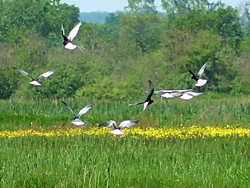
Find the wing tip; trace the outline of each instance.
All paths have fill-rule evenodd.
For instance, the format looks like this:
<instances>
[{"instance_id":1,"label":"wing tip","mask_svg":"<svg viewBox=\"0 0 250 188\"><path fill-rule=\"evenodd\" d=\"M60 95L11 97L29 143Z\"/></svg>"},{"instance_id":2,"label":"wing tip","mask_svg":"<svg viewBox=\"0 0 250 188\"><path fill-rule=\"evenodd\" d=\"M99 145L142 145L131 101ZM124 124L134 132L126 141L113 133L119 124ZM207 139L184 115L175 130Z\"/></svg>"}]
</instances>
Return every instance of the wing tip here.
<instances>
[{"instance_id":1,"label":"wing tip","mask_svg":"<svg viewBox=\"0 0 250 188\"><path fill-rule=\"evenodd\" d=\"M61 102L65 105L67 106L67 104L62 100Z\"/></svg>"}]
</instances>

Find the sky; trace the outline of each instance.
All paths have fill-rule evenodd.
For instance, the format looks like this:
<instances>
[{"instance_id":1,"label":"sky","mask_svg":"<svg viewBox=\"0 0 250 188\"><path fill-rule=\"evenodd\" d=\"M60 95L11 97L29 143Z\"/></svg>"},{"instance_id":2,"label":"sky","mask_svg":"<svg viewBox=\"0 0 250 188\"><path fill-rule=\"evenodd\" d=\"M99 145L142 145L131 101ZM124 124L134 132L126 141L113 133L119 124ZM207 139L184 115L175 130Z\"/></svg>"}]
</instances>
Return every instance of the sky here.
<instances>
[{"instance_id":1,"label":"sky","mask_svg":"<svg viewBox=\"0 0 250 188\"><path fill-rule=\"evenodd\" d=\"M128 5L128 0L85 0L62 0L59 2L64 3L66 3L71 5L75 4L74 5L80 8L80 12L95 12L99 11L103 12L106 11L110 12L114 12L118 10L122 11L124 8L124 7ZM221 2L234 7L241 5L248 0L221 0ZM155 0L155 4L159 9L160 11L161 0ZM218 2L216 1L208 0L210 1L208 2Z\"/></svg>"}]
</instances>

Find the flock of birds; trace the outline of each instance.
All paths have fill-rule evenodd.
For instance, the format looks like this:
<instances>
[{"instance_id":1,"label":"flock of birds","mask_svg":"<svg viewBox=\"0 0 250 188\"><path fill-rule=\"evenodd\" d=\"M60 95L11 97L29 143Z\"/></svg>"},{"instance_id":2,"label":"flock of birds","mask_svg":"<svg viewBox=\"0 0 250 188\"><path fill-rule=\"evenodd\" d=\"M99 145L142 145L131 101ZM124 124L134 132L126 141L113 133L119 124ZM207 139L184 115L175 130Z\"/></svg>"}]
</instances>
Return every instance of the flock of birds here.
<instances>
[{"instance_id":1,"label":"flock of birds","mask_svg":"<svg viewBox=\"0 0 250 188\"><path fill-rule=\"evenodd\" d=\"M203 93L198 93L191 90L193 89L179 90L164 90L154 91L153 83L149 79L149 93L145 101L133 104L129 104L129 106L135 105L139 105L143 104L143 111L147 109L153 102L152 98L153 94L161 94L161 100L174 99L172 98L179 97L183 100L189 100L193 98L201 95ZM134 120L125 120L121 122L117 128L115 120L110 120L98 126L101 127L109 127L115 129L111 133L117 136L121 136L124 134L121 129L130 128L137 124L140 121ZM61 27L62 32L62 36L64 40L63 44L66 50L74 50L78 46L72 43L73 40L76 36L83 22L79 22L69 33L68 38L65 34L63 24ZM91 104L86 106L79 111L77 116L70 107L63 101L60 101L65 105L67 110L72 114L74 118L71 122L74 125L80 127L84 127L85 123L79 118L83 115L87 114L92 107ZM22 76L31 78L32 82L28 82L33 86L42 86L40 79L45 78L50 78L55 72L54 70L48 71L42 74L35 80L30 74L25 71L15 67L12 67L19 72ZM190 70L189 71L192 75L191 79L196 80L195 86L199 88L204 87L207 83L207 79L202 79L202 75L208 63L205 63L199 71L197 75Z\"/></svg>"}]
</instances>

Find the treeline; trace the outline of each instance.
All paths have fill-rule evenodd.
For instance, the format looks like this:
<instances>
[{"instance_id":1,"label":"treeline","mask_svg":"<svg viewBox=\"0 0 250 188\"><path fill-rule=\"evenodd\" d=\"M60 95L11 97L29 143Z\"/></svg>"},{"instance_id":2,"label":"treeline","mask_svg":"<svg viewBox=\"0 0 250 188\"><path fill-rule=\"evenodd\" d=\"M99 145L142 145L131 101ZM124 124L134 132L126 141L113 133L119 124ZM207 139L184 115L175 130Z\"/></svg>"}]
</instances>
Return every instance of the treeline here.
<instances>
[{"instance_id":1,"label":"treeline","mask_svg":"<svg viewBox=\"0 0 250 188\"><path fill-rule=\"evenodd\" d=\"M204 90L211 92L233 94L250 94L250 69L249 58L250 54L249 19L250 18L248 5L244 6L241 13L237 8L227 7L223 3L209 4L206 0L190 1L172 1L162 0L163 7L168 14L159 16L152 0L130 0L125 12L121 12L117 15L112 13L107 17L104 24L83 23L79 34L74 41L79 47L74 51L68 51L63 48L61 33L61 23L64 27L67 34L79 20L79 8L65 4L60 4L60 0L0 0L0 99L17 98L31 99L39 98L85 97L100 99L125 99L140 95L144 91L148 91L148 79L152 80L157 89L184 89L194 87L194 81L190 79L189 68L196 72L204 63L208 62L204 77L208 78L208 84ZM11 67L17 67L30 73L35 77L48 70L56 70L55 74L51 79L42 81L42 87L34 88L28 84L29 79L23 77Z\"/></svg>"}]
</instances>

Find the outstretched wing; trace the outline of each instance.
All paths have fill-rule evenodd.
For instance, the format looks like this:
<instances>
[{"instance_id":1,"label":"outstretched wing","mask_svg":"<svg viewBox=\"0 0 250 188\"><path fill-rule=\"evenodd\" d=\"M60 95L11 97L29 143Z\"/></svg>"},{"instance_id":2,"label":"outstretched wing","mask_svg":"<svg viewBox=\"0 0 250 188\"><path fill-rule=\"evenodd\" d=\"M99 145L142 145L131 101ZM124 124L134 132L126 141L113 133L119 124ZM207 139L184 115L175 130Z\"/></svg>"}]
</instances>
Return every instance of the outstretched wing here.
<instances>
[{"instance_id":1,"label":"outstretched wing","mask_svg":"<svg viewBox=\"0 0 250 188\"><path fill-rule=\"evenodd\" d=\"M134 120L125 120L121 122L119 126L120 129L123 129L132 127L138 123L140 121Z\"/></svg>"},{"instance_id":2,"label":"outstretched wing","mask_svg":"<svg viewBox=\"0 0 250 188\"><path fill-rule=\"evenodd\" d=\"M31 76L30 74L23 70L19 69L15 67L12 68L16 70L21 74L21 75L25 77L29 77L34 80Z\"/></svg>"},{"instance_id":3,"label":"outstretched wing","mask_svg":"<svg viewBox=\"0 0 250 188\"><path fill-rule=\"evenodd\" d=\"M194 96L192 97L196 97L203 94L204 93L191 92L192 91L188 92L185 92L188 94Z\"/></svg>"},{"instance_id":4,"label":"outstretched wing","mask_svg":"<svg viewBox=\"0 0 250 188\"><path fill-rule=\"evenodd\" d=\"M66 107L67 110L72 113L74 117L76 117L72 109L63 101L61 101Z\"/></svg>"},{"instance_id":5,"label":"outstretched wing","mask_svg":"<svg viewBox=\"0 0 250 188\"><path fill-rule=\"evenodd\" d=\"M113 128L111 127L116 128L116 122L113 120L109 120L111 121L108 121L98 126L101 127L107 127L111 128Z\"/></svg>"},{"instance_id":6,"label":"outstretched wing","mask_svg":"<svg viewBox=\"0 0 250 188\"><path fill-rule=\"evenodd\" d=\"M73 40L76 36L79 30L81 25L82 25L82 22L80 22L69 32L68 39L68 40L73 41Z\"/></svg>"},{"instance_id":7,"label":"outstretched wing","mask_svg":"<svg viewBox=\"0 0 250 188\"><path fill-rule=\"evenodd\" d=\"M152 96L154 93L154 87L151 81L149 79L149 94L146 100L146 101L150 101Z\"/></svg>"},{"instance_id":8,"label":"outstretched wing","mask_svg":"<svg viewBox=\"0 0 250 188\"><path fill-rule=\"evenodd\" d=\"M160 95L167 93L171 93L175 91L176 90L160 90L158 91L154 91L154 94L162 94Z\"/></svg>"},{"instance_id":9,"label":"outstretched wing","mask_svg":"<svg viewBox=\"0 0 250 188\"><path fill-rule=\"evenodd\" d=\"M146 102L141 102L139 103L129 104L129 106L133 106L143 104Z\"/></svg>"},{"instance_id":10,"label":"outstretched wing","mask_svg":"<svg viewBox=\"0 0 250 188\"><path fill-rule=\"evenodd\" d=\"M88 105L81 109L79 113L78 114L78 118L81 118L79 117L85 114L92 108L92 104L91 104L89 105Z\"/></svg>"},{"instance_id":11,"label":"outstretched wing","mask_svg":"<svg viewBox=\"0 0 250 188\"><path fill-rule=\"evenodd\" d=\"M207 65L207 63L205 63L201 68L198 73L199 78L201 78L202 74L203 74L205 69Z\"/></svg>"},{"instance_id":12,"label":"outstretched wing","mask_svg":"<svg viewBox=\"0 0 250 188\"><path fill-rule=\"evenodd\" d=\"M38 77L38 80L42 78L48 78L54 74L55 72L53 69L52 71L48 71L42 74Z\"/></svg>"},{"instance_id":13,"label":"outstretched wing","mask_svg":"<svg viewBox=\"0 0 250 188\"><path fill-rule=\"evenodd\" d=\"M192 75L191 79L195 79L193 80L198 81L198 79L194 73L190 70L189 71Z\"/></svg>"},{"instance_id":14,"label":"outstretched wing","mask_svg":"<svg viewBox=\"0 0 250 188\"><path fill-rule=\"evenodd\" d=\"M65 31L63 25L61 25L61 27L62 35L65 36Z\"/></svg>"}]
</instances>

